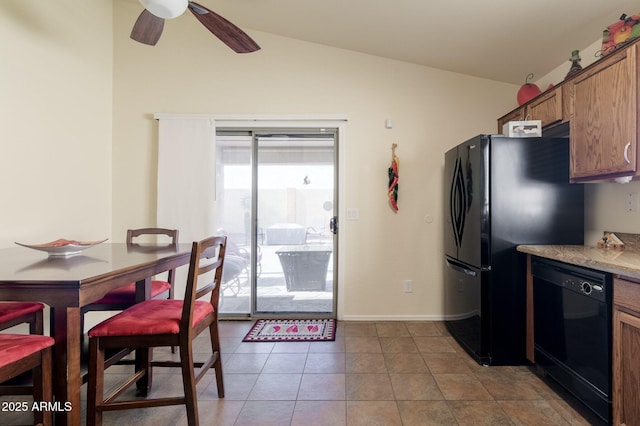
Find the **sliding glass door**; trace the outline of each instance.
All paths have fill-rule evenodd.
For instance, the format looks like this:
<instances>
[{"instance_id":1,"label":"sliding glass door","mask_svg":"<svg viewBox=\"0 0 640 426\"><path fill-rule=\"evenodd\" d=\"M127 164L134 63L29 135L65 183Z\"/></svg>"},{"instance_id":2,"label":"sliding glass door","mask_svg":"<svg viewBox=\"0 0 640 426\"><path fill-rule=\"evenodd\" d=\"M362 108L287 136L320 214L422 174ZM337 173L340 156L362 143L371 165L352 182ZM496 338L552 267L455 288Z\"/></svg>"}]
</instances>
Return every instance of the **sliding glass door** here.
<instances>
[{"instance_id":1,"label":"sliding glass door","mask_svg":"<svg viewBox=\"0 0 640 426\"><path fill-rule=\"evenodd\" d=\"M218 186L217 196L219 233L225 233L230 241L225 262L223 291L220 310L221 315L290 316L335 316L335 248L336 187L336 132L332 130L309 129L304 131L270 131L219 132L217 140Z\"/></svg>"},{"instance_id":2,"label":"sliding glass door","mask_svg":"<svg viewBox=\"0 0 640 426\"><path fill-rule=\"evenodd\" d=\"M227 247L223 269L222 286L220 297L220 313L224 315L249 316L252 311L252 280L260 272L255 270L255 246L252 236L252 225L253 171L252 136L244 132L231 132L217 135L216 142L216 234L227 236Z\"/></svg>"},{"instance_id":3,"label":"sliding glass door","mask_svg":"<svg viewBox=\"0 0 640 426\"><path fill-rule=\"evenodd\" d=\"M333 134L256 134L257 151L257 232L260 249L261 273L256 282L256 312L283 313L292 312L333 313L333 234L330 226L334 213L335 178Z\"/></svg>"}]
</instances>

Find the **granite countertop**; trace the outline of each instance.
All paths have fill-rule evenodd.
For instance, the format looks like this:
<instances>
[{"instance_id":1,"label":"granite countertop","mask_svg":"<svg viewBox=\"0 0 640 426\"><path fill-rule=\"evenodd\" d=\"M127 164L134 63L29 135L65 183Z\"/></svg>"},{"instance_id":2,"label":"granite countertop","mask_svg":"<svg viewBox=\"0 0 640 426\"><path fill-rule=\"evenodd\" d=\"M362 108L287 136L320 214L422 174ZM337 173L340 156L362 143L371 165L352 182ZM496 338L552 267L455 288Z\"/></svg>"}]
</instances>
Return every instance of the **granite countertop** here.
<instances>
[{"instance_id":1,"label":"granite countertop","mask_svg":"<svg viewBox=\"0 0 640 426\"><path fill-rule=\"evenodd\" d=\"M519 245L516 249L520 252L567 263L613 273L623 276L640 279L640 249L634 246L622 250L606 249L597 248L596 246L572 245Z\"/></svg>"}]
</instances>

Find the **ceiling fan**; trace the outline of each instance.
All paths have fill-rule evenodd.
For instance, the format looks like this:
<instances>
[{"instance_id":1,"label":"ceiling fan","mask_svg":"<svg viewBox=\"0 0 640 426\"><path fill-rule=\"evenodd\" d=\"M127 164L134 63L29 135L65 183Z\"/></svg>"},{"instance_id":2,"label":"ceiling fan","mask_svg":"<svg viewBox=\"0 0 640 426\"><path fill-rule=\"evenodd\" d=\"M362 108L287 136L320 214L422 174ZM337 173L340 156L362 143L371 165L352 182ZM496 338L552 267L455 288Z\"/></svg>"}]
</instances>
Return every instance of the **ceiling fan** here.
<instances>
[{"instance_id":1,"label":"ceiling fan","mask_svg":"<svg viewBox=\"0 0 640 426\"><path fill-rule=\"evenodd\" d=\"M130 37L134 40L145 44L155 46L162 33L165 19L170 19L180 16L188 9L206 28L236 53L249 53L259 50L260 46L241 29L221 16L198 3L186 0L138 0L145 8L136 21L132 30Z\"/></svg>"}]
</instances>

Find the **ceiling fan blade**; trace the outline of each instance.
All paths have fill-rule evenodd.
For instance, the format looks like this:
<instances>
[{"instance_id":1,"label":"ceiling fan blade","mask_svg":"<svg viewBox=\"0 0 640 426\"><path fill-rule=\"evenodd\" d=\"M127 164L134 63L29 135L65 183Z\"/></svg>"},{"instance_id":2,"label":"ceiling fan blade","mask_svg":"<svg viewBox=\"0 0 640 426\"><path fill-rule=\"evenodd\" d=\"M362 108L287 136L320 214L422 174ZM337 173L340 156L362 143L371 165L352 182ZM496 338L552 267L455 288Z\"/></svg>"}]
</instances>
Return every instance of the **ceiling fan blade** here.
<instances>
[{"instance_id":1,"label":"ceiling fan blade","mask_svg":"<svg viewBox=\"0 0 640 426\"><path fill-rule=\"evenodd\" d=\"M189 2L189 9L198 20L212 33L233 50L237 53L249 53L259 50L260 46L241 29L224 18L203 6L194 2Z\"/></svg>"},{"instance_id":2,"label":"ceiling fan blade","mask_svg":"<svg viewBox=\"0 0 640 426\"><path fill-rule=\"evenodd\" d=\"M141 43L153 46L155 46L159 39L162 33L164 24L164 19L151 14L146 8L140 15L136 21L131 33L130 38Z\"/></svg>"}]
</instances>

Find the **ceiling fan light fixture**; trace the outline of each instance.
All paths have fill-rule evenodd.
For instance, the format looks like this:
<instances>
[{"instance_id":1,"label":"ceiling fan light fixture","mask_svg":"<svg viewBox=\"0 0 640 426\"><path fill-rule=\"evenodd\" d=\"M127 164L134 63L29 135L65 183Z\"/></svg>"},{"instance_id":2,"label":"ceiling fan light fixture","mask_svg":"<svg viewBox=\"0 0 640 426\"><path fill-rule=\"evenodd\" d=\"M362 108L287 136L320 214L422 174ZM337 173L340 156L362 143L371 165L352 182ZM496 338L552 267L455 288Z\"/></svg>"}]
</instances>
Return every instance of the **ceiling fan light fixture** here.
<instances>
[{"instance_id":1,"label":"ceiling fan light fixture","mask_svg":"<svg viewBox=\"0 0 640 426\"><path fill-rule=\"evenodd\" d=\"M166 19L170 19L175 18L183 14L186 10L188 6L188 0L139 0L140 2L149 12L158 17Z\"/></svg>"}]
</instances>

